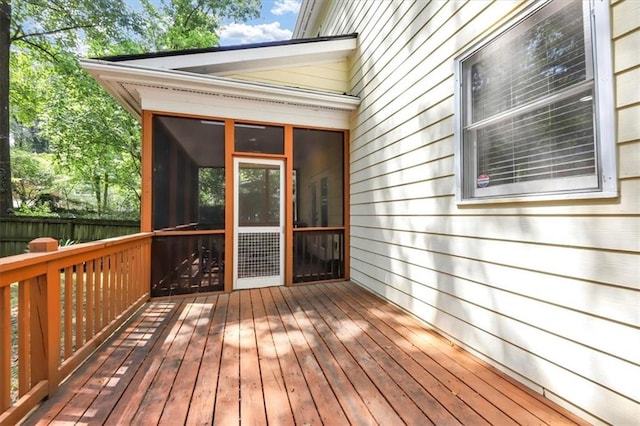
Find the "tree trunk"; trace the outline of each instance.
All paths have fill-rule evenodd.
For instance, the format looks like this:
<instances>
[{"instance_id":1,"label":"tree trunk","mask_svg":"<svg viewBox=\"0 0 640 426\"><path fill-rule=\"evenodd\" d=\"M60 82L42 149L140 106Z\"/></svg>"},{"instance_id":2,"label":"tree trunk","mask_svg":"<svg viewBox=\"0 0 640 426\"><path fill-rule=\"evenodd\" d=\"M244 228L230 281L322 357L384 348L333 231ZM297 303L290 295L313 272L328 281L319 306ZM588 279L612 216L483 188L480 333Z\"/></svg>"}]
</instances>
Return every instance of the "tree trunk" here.
<instances>
[{"instance_id":1,"label":"tree trunk","mask_svg":"<svg viewBox=\"0 0 640 426\"><path fill-rule=\"evenodd\" d=\"M104 175L104 188L103 199L102 212L105 213L107 212L108 198L109 182L108 175L106 172Z\"/></svg>"},{"instance_id":2,"label":"tree trunk","mask_svg":"<svg viewBox=\"0 0 640 426\"><path fill-rule=\"evenodd\" d=\"M93 176L94 182L93 188L96 201L97 214L101 216L101 187L100 176L97 174Z\"/></svg>"},{"instance_id":3,"label":"tree trunk","mask_svg":"<svg viewBox=\"0 0 640 426\"><path fill-rule=\"evenodd\" d=\"M13 205L12 201L11 172L9 128L9 71L10 37L11 5L10 0L0 0L0 217L7 216L12 212Z\"/></svg>"}]
</instances>

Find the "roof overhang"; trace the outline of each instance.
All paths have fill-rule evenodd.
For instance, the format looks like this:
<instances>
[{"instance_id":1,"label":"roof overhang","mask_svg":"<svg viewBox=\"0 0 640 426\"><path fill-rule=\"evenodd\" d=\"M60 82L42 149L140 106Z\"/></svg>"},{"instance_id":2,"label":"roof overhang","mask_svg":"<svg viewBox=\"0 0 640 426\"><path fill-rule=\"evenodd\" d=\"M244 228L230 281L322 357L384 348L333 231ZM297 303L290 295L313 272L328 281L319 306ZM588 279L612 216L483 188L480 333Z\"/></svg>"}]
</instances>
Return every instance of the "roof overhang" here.
<instances>
[{"instance_id":1,"label":"roof overhang","mask_svg":"<svg viewBox=\"0 0 640 426\"><path fill-rule=\"evenodd\" d=\"M360 99L349 95L320 90L225 77L226 75L258 70L267 70L298 66L306 66L346 60L356 49L357 34L345 36L275 42L250 45L156 53L81 60L80 64L88 72L119 102L140 121L143 110L171 112L213 117L275 122L323 127L349 128L349 113L359 107Z\"/></svg>"},{"instance_id":2,"label":"roof overhang","mask_svg":"<svg viewBox=\"0 0 640 426\"><path fill-rule=\"evenodd\" d=\"M212 74L220 76L225 74L282 68L284 64L299 66L314 65L345 60L356 51L357 43L357 34L352 34L343 36L293 40L277 42L206 49L201 49L141 55L132 55L128 57L113 57L108 61L130 65L162 69L178 70L202 74Z\"/></svg>"}]
</instances>

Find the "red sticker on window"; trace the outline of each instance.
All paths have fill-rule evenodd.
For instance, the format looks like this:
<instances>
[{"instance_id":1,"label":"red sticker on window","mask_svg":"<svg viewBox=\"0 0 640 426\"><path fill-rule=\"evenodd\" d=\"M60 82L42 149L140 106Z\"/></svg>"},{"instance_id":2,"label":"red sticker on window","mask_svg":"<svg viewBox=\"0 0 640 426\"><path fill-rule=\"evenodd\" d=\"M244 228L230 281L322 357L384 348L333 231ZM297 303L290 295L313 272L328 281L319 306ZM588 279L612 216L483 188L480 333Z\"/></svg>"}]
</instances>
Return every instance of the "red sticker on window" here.
<instances>
[{"instance_id":1,"label":"red sticker on window","mask_svg":"<svg viewBox=\"0 0 640 426\"><path fill-rule=\"evenodd\" d=\"M490 179L488 175L482 174L478 176L477 181L477 187L480 188L485 188L489 185Z\"/></svg>"}]
</instances>

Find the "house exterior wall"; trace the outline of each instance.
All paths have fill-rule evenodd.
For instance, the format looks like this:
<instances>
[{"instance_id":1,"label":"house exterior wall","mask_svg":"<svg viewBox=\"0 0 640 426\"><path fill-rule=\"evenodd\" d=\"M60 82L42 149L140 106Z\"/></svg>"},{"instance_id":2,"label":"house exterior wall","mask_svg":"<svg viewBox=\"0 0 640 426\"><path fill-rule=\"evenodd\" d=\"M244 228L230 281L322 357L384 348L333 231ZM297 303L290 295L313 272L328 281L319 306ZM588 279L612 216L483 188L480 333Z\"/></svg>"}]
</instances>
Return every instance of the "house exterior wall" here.
<instances>
[{"instance_id":1,"label":"house exterior wall","mask_svg":"<svg viewBox=\"0 0 640 426\"><path fill-rule=\"evenodd\" d=\"M280 68L276 70L270 70L249 72L238 74L226 75L226 77L237 79L296 87L328 91L341 94L345 93L349 90L348 83L348 61L344 61L317 65L286 68Z\"/></svg>"},{"instance_id":2,"label":"house exterior wall","mask_svg":"<svg viewBox=\"0 0 640 426\"><path fill-rule=\"evenodd\" d=\"M640 2L629 0L611 3L612 44L617 127L619 198L609 199L464 206L455 203L454 58L531 3L512 1L417 1L333 1L326 1L322 19L304 36L359 33L359 46L350 68L350 93L363 99L351 122L350 172L351 279L405 308L460 344L552 399L591 420L623 425L640 423L640 252Z\"/></svg>"}]
</instances>

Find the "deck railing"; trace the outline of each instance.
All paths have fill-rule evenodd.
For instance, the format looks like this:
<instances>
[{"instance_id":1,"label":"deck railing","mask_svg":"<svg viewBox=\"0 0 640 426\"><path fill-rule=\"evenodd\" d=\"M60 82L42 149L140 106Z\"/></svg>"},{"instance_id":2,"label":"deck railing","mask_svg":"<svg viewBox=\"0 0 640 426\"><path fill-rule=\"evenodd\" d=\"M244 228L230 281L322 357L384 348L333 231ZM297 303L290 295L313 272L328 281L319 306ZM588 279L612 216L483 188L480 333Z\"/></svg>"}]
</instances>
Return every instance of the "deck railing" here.
<instances>
[{"instance_id":1,"label":"deck railing","mask_svg":"<svg viewBox=\"0 0 640 426\"><path fill-rule=\"evenodd\" d=\"M335 280L344 278L345 271L344 260L345 262L344 227L325 227L323 228L302 228L294 229L293 249L294 255L294 283L318 281Z\"/></svg>"},{"instance_id":2,"label":"deck railing","mask_svg":"<svg viewBox=\"0 0 640 426\"><path fill-rule=\"evenodd\" d=\"M157 297L204 292L220 291L224 290L224 231L218 230L180 230L176 231L155 231L152 246L151 279L151 297Z\"/></svg>"},{"instance_id":3,"label":"deck railing","mask_svg":"<svg viewBox=\"0 0 640 426\"><path fill-rule=\"evenodd\" d=\"M60 383L149 298L151 232L58 248L55 239L36 239L30 245L31 253L0 258L0 424L14 424L45 398L54 394Z\"/></svg>"}]
</instances>

